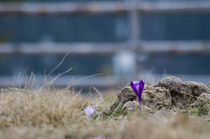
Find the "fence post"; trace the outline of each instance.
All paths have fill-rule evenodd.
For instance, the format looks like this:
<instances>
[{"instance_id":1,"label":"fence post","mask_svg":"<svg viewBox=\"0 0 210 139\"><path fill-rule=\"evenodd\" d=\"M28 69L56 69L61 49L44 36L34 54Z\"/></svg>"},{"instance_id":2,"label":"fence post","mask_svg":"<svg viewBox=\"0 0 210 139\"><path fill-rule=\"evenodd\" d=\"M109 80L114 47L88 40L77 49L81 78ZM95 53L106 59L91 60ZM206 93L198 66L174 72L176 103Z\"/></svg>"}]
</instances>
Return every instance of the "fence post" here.
<instances>
[{"instance_id":1,"label":"fence post","mask_svg":"<svg viewBox=\"0 0 210 139\"><path fill-rule=\"evenodd\" d=\"M140 33L139 32L140 30L138 10L137 7L138 9L139 0L132 0L130 11L130 17L131 33L131 38L130 38L132 50L134 55L135 55L135 62L136 64L134 68L136 68L135 71L136 72L132 75L135 77L139 77L137 76L138 74L137 56L138 54L137 50L139 46Z\"/></svg>"}]
</instances>

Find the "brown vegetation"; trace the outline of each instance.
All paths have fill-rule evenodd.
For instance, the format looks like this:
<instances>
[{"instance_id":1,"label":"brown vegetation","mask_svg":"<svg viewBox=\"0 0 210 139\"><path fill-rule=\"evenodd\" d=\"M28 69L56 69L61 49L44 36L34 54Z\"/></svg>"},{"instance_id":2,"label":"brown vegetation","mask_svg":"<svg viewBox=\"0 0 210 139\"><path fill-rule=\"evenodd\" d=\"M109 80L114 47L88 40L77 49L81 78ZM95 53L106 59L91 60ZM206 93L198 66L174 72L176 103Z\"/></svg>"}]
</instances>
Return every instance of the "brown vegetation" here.
<instances>
[{"instance_id":1,"label":"brown vegetation","mask_svg":"<svg viewBox=\"0 0 210 139\"><path fill-rule=\"evenodd\" d=\"M133 139L165 139L178 139L183 138L196 139L200 138L207 139L210 135L210 123L203 117L199 117L193 113L192 115L186 114L173 114L165 116L152 116L146 113L138 114L140 113L132 113L120 114L120 111L113 111L118 114L112 114L105 118L101 119L87 118L83 110L89 105L95 108L98 113L114 101L114 96L104 97L103 99L99 97L83 96L80 94L72 92L68 90L44 89L36 91L32 91L28 89L19 89L13 88L9 89L2 89L0 95L0 138L8 139L12 138L19 139L47 138L64 139L87 139L99 136L103 136L107 139L112 138Z\"/></svg>"}]
</instances>

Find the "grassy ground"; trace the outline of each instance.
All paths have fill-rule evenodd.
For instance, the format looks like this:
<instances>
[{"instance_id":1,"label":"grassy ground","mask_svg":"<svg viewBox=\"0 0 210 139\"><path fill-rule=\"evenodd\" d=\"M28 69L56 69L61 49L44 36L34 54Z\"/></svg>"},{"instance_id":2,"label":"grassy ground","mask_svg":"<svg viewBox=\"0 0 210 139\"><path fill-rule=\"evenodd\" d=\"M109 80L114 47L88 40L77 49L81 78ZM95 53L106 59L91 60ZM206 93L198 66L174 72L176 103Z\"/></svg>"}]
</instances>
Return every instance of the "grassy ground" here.
<instances>
[{"instance_id":1,"label":"grassy ground","mask_svg":"<svg viewBox=\"0 0 210 139\"><path fill-rule=\"evenodd\" d=\"M10 89L2 89L0 95L0 138L4 139L8 139L12 138L17 139L40 139L44 138L57 139L89 139L101 136L107 139L116 139L120 138L125 139L178 139L182 138L185 139L196 139L201 138L206 139L210 137L210 122L206 121L204 117L199 117L195 115L183 114L172 115L167 117L153 117L148 114L140 114L135 113L126 115L112 115L103 119L99 119L87 118L83 110L89 105L95 108L97 113L109 105L110 105L114 98L112 95L100 97L100 94L98 97L89 95L87 96L83 96L77 93L77 94L68 90L44 89L40 91L32 91L29 89L18 89L12 88Z\"/></svg>"}]
</instances>

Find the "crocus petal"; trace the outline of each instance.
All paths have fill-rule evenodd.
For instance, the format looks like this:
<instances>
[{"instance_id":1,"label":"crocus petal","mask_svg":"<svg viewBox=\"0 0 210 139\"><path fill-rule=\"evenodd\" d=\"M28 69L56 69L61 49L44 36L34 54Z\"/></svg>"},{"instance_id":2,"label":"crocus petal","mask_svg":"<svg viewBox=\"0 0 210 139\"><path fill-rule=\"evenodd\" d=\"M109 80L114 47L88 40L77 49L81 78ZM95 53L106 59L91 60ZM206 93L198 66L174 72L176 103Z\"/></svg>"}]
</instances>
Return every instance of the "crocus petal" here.
<instances>
[{"instance_id":1,"label":"crocus petal","mask_svg":"<svg viewBox=\"0 0 210 139\"><path fill-rule=\"evenodd\" d=\"M88 107L84 109L84 111L87 117L91 116L93 113L94 115L95 109L93 108L89 105Z\"/></svg>"},{"instance_id":2,"label":"crocus petal","mask_svg":"<svg viewBox=\"0 0 210 139\"><path fill-rule=\"evenodd\" d=\"M141 94L144 88L144 83L142 79L139 84L139 91Z\"/></svg>"},{"instance_id":3,"label":"crocus petal","mask_svg":"<svg viewBox=\"0 0 210 139\"><path fill-rule=\"evenodd\" d=\"M137 82L136 84L134 81L131 81L130 85L131 83L131 87L136 94L138 97L139 95L139 87L136 86L139 86Z\"/></svg>"},{"instance_id":4,"label":"crocus petal","mask_svg":"<svg viewBox=\"0 0 210 139\"><path fill-rule=\"evenodd\" d=\"M139 83L139 97L138 95L140 106L141 104L141 98L144 87L144 83L142 79Z\"/></svg>"}]
</instances>

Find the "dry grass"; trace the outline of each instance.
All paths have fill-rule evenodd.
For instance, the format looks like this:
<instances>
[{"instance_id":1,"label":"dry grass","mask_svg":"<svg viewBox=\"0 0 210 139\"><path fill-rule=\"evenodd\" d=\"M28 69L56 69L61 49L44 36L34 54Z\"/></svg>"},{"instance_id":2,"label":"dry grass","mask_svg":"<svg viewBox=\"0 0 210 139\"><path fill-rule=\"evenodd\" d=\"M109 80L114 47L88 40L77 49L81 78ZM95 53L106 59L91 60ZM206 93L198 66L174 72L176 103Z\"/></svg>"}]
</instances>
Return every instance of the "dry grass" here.
<instances>
[{"instance_id":1,"label":"dry grass","mask_svg":"<svg viewBox=\"0 0 210 139\"><path fill-rule=\"evenodd\" d=\"M0 97L0 138L4 139L8 139L12 138L17 139L40 139L44 138L57 139L80 139L87 138L87 139L99 136L104 136L108 139L110 138L135 139L181 139L179 138L188 139L196 139L201 138L206 139L210 137L210 124L201 118L196 117L190 118L181 114L168 117L153 118L148 116L146 119L136 114L132 114L128 116L111 117L104 120L87 118L82 110L90 104L98 111L104 108L112 102L113 96L105 97L104 100L99 97L84 96L72 92L68 90L44 89L43 90L34 92L29 89L12 89L1 90Z\"/></svg>"}]
</instances>

